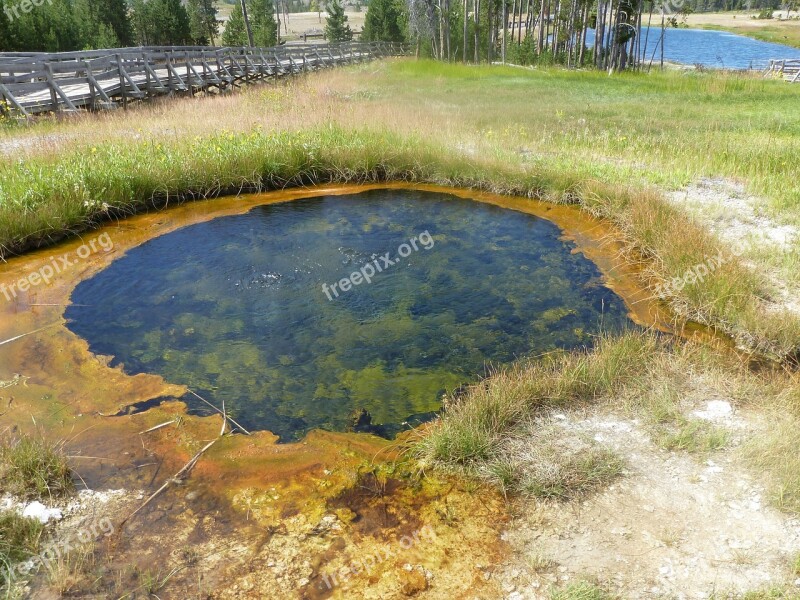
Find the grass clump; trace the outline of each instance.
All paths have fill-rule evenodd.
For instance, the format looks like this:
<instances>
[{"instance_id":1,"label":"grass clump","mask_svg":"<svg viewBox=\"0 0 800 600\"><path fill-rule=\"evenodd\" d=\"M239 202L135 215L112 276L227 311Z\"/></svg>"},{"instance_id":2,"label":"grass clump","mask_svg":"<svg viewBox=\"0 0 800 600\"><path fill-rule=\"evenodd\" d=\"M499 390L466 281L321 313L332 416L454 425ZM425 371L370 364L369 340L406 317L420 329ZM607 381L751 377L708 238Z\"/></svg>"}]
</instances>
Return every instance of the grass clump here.
<instances>
[{"instance_id":1,"label":"grass clump","mask_svg":"<svg viewBox=\"0 0 800 600\"><path fill-rule=\"evenodd\" d=\"M703 454L724 448L729 442L730 434L727 430L714 426L709 423L699 419L678 418L677 428L670 430L662 430L657 437L659 445L668 450L681 450L697 454Z\"/></svg>"},{"instance_id":2,"label":"grass clump","mask_svg":"<svg viewBox=\"0 0 800 600\"><path fill-rule=\"evenodd\" d=\"M0 511L0 590L12 581L11 570L14 564L28 558L37 552L44 527L38 520L24 517L14 511Z\"/></svg>"},{"instance_id":3,"label":"grass clump","mask_svg":"<svg viewBox=\"0 0 800 600\"><path fill-rule=\"evenodd\" d=\"M497 458L486 466L489 476L507 493L528 495L538 498L565 501L604 487L623 472L624 462L617 454L584 436L577 435L557 422L535 421L520 429L504 441Z\"/></svg>"},{"instance_id":4,"label":"grass clump","mask_svg":"<svg viewBox=\"0 0 800 600\"><path fill-rule=\"evenodd\" d=\"M772 483L772 498L775 504L784 511L800 514L800 455L797 450L800 443L800 411L785 410L787 411L776 411L771 417L771 424L769 429L745 445L745 453L751 465L756 469L768 474Z\"/></svg>"},{"instance_id":5,"label":"grass clump","mask_svg":"<svg viewBox=\"0 0 800 600\"><path fill-rule=\"evenodd\" d=\"M724 399L737 408L752 406L765 413L771 427L744 442L736 452L766 479L775 504L785 512L800 513L800 374L779 368L752 370L731 352L698 343L669 339L651 332L632 331L617 337L600 336L594 349L554 354L517 364L468 389L460 398L448 398L443 415L417 439L411 451L423 468L433 467L465 474L493 484L510 493L565 500L600 488L620 475L625 468L620 458L565 422L552 418L556 410L596 407L622 413L641 422L650 431L653 441L666 449L703 455L727 447L732 433L726 426L689 415L710 399Z\"/></svg>"},{"instance_id":6,"label":"grass clump","mask_svg":"<svg viewBox=\"0 0 800 600\"><path fill-rule=\"evenodd\" d=\"M61 444L49 442L42 437L25 435L19 437L0 440L0 487L5 491L23 499L39 499L63 497L73 492L75 488L72 475Z\"/></svg>"},{"instance_id":7,"label":"grass clump","mask_svg":"<svg viewBox=\"0 0 800 600\"><path fill-rule=\"evenodd\" d=\"M562 588L552 591L550 595L551 600L614 600L615 596L613 596L595 584L587 581L579 581L568 585Z\"/></svg>"}]
</instances>

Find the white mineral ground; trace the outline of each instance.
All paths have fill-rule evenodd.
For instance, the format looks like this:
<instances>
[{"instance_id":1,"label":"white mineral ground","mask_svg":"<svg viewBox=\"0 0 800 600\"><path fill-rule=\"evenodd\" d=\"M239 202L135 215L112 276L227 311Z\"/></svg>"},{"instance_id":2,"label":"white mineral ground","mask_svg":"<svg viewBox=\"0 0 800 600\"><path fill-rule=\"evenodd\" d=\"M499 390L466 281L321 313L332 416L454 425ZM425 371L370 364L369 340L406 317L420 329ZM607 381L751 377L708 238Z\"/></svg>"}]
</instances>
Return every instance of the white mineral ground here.
<instances>
[{"instance_id":1,"label":"white mineral ground","mask_svg":"<svg viewBox=\"0 0 800 600\"><path fill-rule=\"evenodd\" d=\"M556 415L565 435L588 436L619 454L626 462L626 473L612 485L590 498L567 503L522 501L503 536L513 550L511 559L499 571L486 576L499 578L506 598L510 600L549 598L553 586L583 580L599 582L605 589L627 599L739 597L743 593L775 585L800 586L789 566L800 549L800 521L771 508L759 480L745 468L737 454L742 443L768 426L756 415L735 409L728 399L708 398L684 409L687 416L704 419L729 431L732 440L726 448L697 459L685 452L664 450L654 443L644 424L603 410Z\"/></svg>"}]
</instances>

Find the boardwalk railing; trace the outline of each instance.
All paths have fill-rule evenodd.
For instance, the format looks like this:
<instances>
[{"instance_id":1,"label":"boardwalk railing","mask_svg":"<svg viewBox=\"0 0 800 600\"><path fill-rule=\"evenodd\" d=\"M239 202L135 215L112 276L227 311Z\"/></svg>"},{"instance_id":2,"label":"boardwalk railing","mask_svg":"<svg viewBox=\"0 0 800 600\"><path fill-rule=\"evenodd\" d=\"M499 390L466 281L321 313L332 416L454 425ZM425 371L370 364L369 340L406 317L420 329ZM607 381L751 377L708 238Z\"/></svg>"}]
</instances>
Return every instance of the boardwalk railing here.
<instances>
[{"instance_id":1,"label":"boardwalk railing","mask_svg":"<svg viewBox=\"0 0 800 600\"><path fill-rule=\"evenodd\" d=\"M784 78L786 81L794 83L800 83L800 59L789 59L787 60L770 60L767 68L765 72L765 76L776 76Z\"/></svg>"},{"instance_id":2,"label":"boardwalk railing","mask_svg":"<svg viewBox=\"0 0 800 600\"><path fill-rule=\"evenodd\" d=\"M391 56L406 54L408 49L402 44L382 42L348 42L337 44L294 44L268 48L230 47L146 47L59 53L0 53L0 111L17 112L25 116L42 112L75 111L81 108L104 109L127 105L128 101L181 92L192 93L212 89L223 91L247 82Z\"/></svg>"}]
</instances>

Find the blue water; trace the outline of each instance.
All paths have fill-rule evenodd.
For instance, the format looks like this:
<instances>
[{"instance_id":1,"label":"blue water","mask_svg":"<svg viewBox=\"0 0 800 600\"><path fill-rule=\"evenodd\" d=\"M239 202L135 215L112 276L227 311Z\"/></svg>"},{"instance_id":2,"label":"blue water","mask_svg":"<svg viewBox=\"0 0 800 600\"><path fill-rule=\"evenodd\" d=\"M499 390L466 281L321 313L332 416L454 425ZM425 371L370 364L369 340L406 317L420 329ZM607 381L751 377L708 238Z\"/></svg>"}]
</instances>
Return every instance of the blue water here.
<instances>
[{"instance_id":1,"label":"blue water","mask_svg":"<svg viewBox=\"0 0 800 600\"><path fill-rule=\"evenodd\" d=\"M744 69L764 69L769 59L800 59L800 49L753 39L739 35L720 31L678 28L666 28L664 38L664 58L668 61L692 65L699 64L709 68ZM649 62L654 53L653 64L658 65L660 58L659 42L662 32L660 27L652 27L647 38L647 46L646 61ZM594 42L594 30L590 30L587 35L587 44L590 48ZM647 34L647 28L642 28L642 45Z\"/></svg>"},{"instance_id":2,"label":"blue water","mask_svg":"<svg viewBox=\"0 0 800 600\"><path fill-rule=\"evenodd\" d=\"M246 428L272 430L285 441L300 438L311 428L366 430L388 436L437 412L443 393L484 374L487 367L507 364L524 355L592 344L592 335L602 329L615 332L629 325L625 303L603 284L598 268L561 237L560 229L548 221L518 212L429 192L375 191L347 197L323 197L258 207L243 215L225 217L181 229L140 245L76 288L66 314L71 330L88 340L94 353L110 355L130 373L158 373L171 382L185 384L219 406L224 404ZM342 286L341 281L377 261L371 280ZM354 417L368 410L372 425Z\"/></svg>"}]
</instances>

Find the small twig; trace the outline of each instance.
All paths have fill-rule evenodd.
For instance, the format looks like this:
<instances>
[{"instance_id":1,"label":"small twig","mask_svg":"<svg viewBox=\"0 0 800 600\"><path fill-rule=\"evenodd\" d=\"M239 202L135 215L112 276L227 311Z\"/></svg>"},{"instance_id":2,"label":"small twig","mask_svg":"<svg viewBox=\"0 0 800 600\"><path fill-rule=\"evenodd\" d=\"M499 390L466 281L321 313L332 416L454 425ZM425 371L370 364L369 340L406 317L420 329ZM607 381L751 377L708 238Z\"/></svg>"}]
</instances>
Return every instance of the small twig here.
<instances>
[{"instance_id":1,"label":"small twig","mask_svg":"<svg viewBox=\"0 0 800 600\"><path fill-rule=\"evenodd\" d=\"M11 338L0 342L0 346L7 344L22 338L42 331L49 328L60 324L60 321L34 330Z\"/></svg>"},{"instance_id":2,"label":"small twig","mask_svg":"<svg viewBox=\"0 0 800 600\"><path fill-rule=\"evenodd\" d=\"M222 408L223 420L221 429L220 434L220 436L224 436L228 419L227 417L224 398L223 397L222 404Z\"/></svg>"},{"instance_id":3,"label":"small twig","mask_svg":"<svg viewBox=\"0 0 800 600\"><path fill-rule=\"evenodd\" d=\"M73 306L80 307L87 307L91 305L81 304L57 303L32 303L27 306L33 306L37 307L41 306L48 307Z\"/></svg>"},{"instance_id":4,"label":"small twig","mask_svg":"<svg viewBox=\"0 0 800 600\"><path fill-rule=\"evenodd\" d=\"M175 423L178 419L174 419L167 422L165 422L150 428L141 432L139 432L139 436L140 435L152 432L169 425Z\"/></svg>"},{"instance_id":5,"label":"small twig","mask_svg":"<svg viewBox=\"0 0 800 600\"><path fill-rule=\"evenodd\" d=\"M149 497L147 499L143 504L127 517L121 521L120 526L121 527L143 509L166 489L173 482L189 471L197 462L201 456L219 440L223 436L220 436L211 441L196 454L192 458L186 465L172 477L167 480L164 484Z\"/></svg>"},{"instance_id":6,"label":"small twig","mask_svg":"<svg viewBox=\"0 0 800 600\"><path fill-rule=\"evenodd\" d=\"M249 431L242 426L232 418L225 415L225 413L211 403L206 400L191 390L188 390L191 394L212 408L218 413L223 415L224 419L228 420L235 425L244 433L247 435L251 435Z\"/></svg>"},{"instance_id":7,"label":"small twig","mask_svg":"<svg viewBox=\"0 0 800 600\"><path fill-rule=\"evenodd\" d=\"M87 459L104 460L115 461L117 460L107 457L101 457L82 455L66 455L66 458L73 459Z\"/></svg>"}]
</instances>

